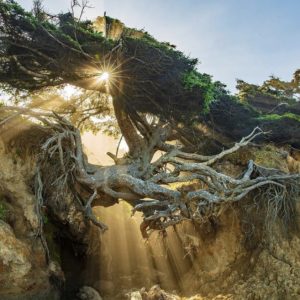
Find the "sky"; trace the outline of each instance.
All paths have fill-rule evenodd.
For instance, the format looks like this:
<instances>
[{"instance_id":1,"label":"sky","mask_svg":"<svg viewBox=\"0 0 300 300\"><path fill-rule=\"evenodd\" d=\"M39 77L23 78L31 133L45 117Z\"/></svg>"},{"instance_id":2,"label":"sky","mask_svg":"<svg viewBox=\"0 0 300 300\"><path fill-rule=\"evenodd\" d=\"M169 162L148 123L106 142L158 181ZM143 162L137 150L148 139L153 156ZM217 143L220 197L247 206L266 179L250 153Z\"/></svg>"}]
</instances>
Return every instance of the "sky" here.
<instances>
[{"instance_id":1,"label":"sky","mask_svg":"<svg viewBox=\"0 0 300 300\"><path fill-rule=\"evenodd\" d=\"M235 92L236 79L242 79L251 83L260 84L271 75L277 76L284 80L290 80L293 73L300 65L300 0L90 0L90 5L94 7L86 11L86 18L93 19L106 11L107 15L119 19L127 25L139 29L144 29L160 41L167 41L176 45L178 49L194 58L198 58L200 62L199 71L213 75L214 80L219 80L226 84L231 92ZM71 0L44 0L44 6L49 12L56 13L67 11L70 7ZM28 10L32 7L32 0L21 0L16 1Z\"/></svg>"}]
</instances>

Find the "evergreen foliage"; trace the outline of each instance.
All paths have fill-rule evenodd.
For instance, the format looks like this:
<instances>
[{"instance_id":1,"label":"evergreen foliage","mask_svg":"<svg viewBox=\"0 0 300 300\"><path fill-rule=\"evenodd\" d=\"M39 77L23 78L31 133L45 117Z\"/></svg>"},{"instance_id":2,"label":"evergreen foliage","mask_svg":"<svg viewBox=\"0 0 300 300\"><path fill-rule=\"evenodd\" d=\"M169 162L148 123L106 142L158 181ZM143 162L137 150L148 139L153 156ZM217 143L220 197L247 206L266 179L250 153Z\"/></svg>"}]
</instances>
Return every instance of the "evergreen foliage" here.
<instances>
[{"instance_id":1,"label":"evergreen foliage","mask_svg":"<svg viewBox=\"0 0 300 300\"><path fill-rule=\"evenodd\" d=\"M0 82L6 91L20 93L28 97L28 93L38 92L66 84L74 85L83 89L82 97L88 100L89 91L95 91L92 101L80 100L64 105L64 110L75 125L80 125L84 129L98 130L89 116L108 118L111 124L108 131L112 132L114 115L113 111L108 109L109 105L108 97L112 97L135 124L141 123L141 115L157 116L161 121L170 123L193 145L198 144L198 137L202 139L205 134L199 127L203 123L230 139L239 139L253 127L258 125L267 130L272 130L271 139L274 132L271 127L277 122L281 123L284 120L265 115L281 114L294 114L288 119L292 132L300 131L298 119L300 106L296 100L299 94L299 70L295 72L292 82L284 82L273 76L261 86L252 85L240 80L237 86L239 92L238 97L229 95L224 84L213 81L210 75L198 72L197 60L188 57L167 42L159 42L146 32L124 27L119 20L105 17L108 25L121 24L124 28L120 38L107 37L96 30L91 22L77 19L70 13L49 16L39 7L31 12L27 12L14 0L0 1L0 53L1 57L0 74ZM97 79L100 73L108 70L112 74L108 85L99 83ZM300 146L300 141L293 145ZM282 102L286 103L283 110ZM281 134L280 139L286 139ZM281 110L277 111L277 105ZM286 134L284 129L282 134Z\"/></svg>"}]
</instances>

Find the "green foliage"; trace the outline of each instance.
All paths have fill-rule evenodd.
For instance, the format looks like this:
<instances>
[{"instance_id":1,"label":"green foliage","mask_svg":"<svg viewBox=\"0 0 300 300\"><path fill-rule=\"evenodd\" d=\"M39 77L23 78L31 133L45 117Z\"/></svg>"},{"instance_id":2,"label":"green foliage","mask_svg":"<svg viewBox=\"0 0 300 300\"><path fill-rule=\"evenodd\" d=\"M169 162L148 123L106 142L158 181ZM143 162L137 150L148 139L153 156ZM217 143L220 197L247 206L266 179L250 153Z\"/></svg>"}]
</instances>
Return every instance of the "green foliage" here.
<instances>
[{"instance_id":1,"label":"green foliage","mask_svg":"<svg viewBox=\"0 0 300 300\"><path fill-rule=\"evenodd\" d=\"M285 113L281 115L277 114L271 114L263 115L258 118L259 120L272 121L286 119L284 118L295 120L299 122L300 122L300 116L292 113Z\"/></svg>"},{"instance_id":2,"label":"green foliage","mask_svg":"<svg viewBox=\"0 0 300 300\"><path fill-rule=\"evenodd\" d=\"M49 20L45 19L40 19L35 16L31 13L24 10L19 4L12 0L10 0L5 3L1 3L1 13L4 18L11 19L14 23L14 25L20 29L19 34L23 31L31 32L35 31L36 34L41 34L42 29L46 30L61 42L65 42L71 46L77 47L81 44L75 39L79 38L75 36L75 28L77 33L83 33L85 41L96 39L100 42L105 42L105 40L101 34L101 33L94 31L91 21L79 21L73 18L71 13L60 14L57 16L59 21L59 26Z\"/></svg>"},{"instance_id":3,"label":"green foliage","mask_svg":"<svg viewBox=\"0 0 300 300\"><path fill-rule=\"evenodd\" d=\"M11 0L1 4L0 9L0 26L1 52L4 58L0 67L0 81L3 83L7 81L9 85L15 87L20 90L32 90L55 85L63 82L62 78L58 79L61 73L69 74L70 79L76 80L76 77L80 77L79 73L73 71L74 65L82 60L89 55L101 54L110 50L116 44L110 40L105 39L100 33L95 31L90 21L80 21L74 18L70 13L60 14L53 18L41 18L41 11L39 17L31 13L23 10L21 6L14 1ZM13 55L19 60L17 64L7 58ZM26 77L27 84L21 83L24 77ZM45 72L48 74L48 78L43 80ZM35 77L34 74L40 74ZM14 79L10 79L13 75Z\"/></svg>"},{"instance_id":4,"label":"green foliage","mask_svg":"<svg viewBox=\"0 0 300 300\"><path fill-rule=\"evenodd\" d=\"M47 215L43 213L42 216L43 225L44 224L48 224L49 222L49 220Z\"/></svg>"},{"instance_id":5,"label":"green foliage","mask_svg":"<svg viewBox=\"0 0 300 300\"><path fill-rule=\"evenodd\" d=\"M237 80L237 84L236 88L239 90L238 95L241 101L247 101L256 98L263 98L274 101L275 103L282 102L286 102L290 104L294 104L297 99L297 96L300 92L300 81L299 76L300 70L297 70L294 74L293 78L290 82L286 81L283 81L276 77L272 76L261 85L250 84L242 80Z\"/></svg>"},{"instance_id":6,"label":"green foliage","mask_svg":"<svg viewBox=\"0 0 300 300\"><path fill-rule=\"evenodd\" d=\"M5 204L1 199L0 197L0 220L4 220L5 222L8 212L8 210Z\"/></svg>"},{"instance_id":7,"label":"green foliage","mask_svg":"<svg viewBox=\"0 0 300 300\"><path fill-rule=\"evenodd\" d=\"M4 3L1 3L1 11L6 18L10 18L12 19L17 16L19 17L22 24L26 30L35 30L38 23L37 22L36 18L30 13L25 11L19 4L14 1L11 0Z\"/></svg>"},{"instance_id":8,"label":"green foliage","mask_svg":"<svg viewBox=\"0 0 300 300\"><path fill-rule=\"evenodd\" d=\"M186 90L192 91L196 89L201 91L203 98L203 113L206 114L210 112L210 106L213 101L218 99L222 95L228 94L225 89L226 86L218 81L213 83L211 76L205 73L202 74L194 70L188 72L183 75L183 83Z\"/></svg>"},{"instance_id":9,"label":"green foliage","mask_svg":"<svg viewBox=\"0 0 300 300\"><path fill-rule=\"evenodd\" d=\"M111 95L115 103L135 125L143 126L140 118L150 114L163 122L169 122L180 129L181 135L190 137L190 144L195 144L195 135L201 138L200 125L204 123L220 133L236 140L248 134L253 127L266 125L266 129L271 131L273 126L279 126L282 118L293 120L292 129L284 128L272 136L277 141L290 135L294 146L299 145L299 130L295 120L298 121L298 107L295 100L299 93L300 71L296 71L291 82L285 82L273 77L260 86L238 81L239 96L236 97L229 95L224 84L213 81L210 75L198 73L196 66L198 61L187 56L170 43L158 41L147 32L125 27L119 20L106 17L107 25L115 25L121 40L111 40L95 30L91 21L79 21L69 13L48 17L39 6L36 14L24 11L15 1L9 0L0 4L0 49L1 53L0 78L1 89L4 85L13 95L26 95L46 90L49 96L49 90L67 84L75 85L86 91L92 91L96 94L85 99L85 92L77 99L64 102L56 111L64 113L71 122L82 130L103 130L113 134L118 132L113 110L109 109L110 105L101 95ZM112 74L107 85L98 82L99 74L106 67ZM293 103L280 110L273 110L281 102ZM94 117L109 120L105 123L93 124ZM281 115L264 115L271 111L276 113L280 111ZM289 134L288 130L293 130L293 135Z\"/></svg>"}]
</instances>

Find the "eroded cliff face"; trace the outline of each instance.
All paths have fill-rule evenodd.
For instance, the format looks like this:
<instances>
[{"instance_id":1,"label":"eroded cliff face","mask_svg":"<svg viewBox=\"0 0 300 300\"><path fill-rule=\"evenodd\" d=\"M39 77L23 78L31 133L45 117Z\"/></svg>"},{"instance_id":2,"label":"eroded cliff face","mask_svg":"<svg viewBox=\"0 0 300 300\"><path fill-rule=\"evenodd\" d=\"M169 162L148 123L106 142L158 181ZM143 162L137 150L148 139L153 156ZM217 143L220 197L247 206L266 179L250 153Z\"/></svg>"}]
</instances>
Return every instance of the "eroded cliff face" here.
<instances>
[{"instance_id":1,"label":"eroded cliff face","mask_svg":"<svg viewBox=\"0 0 300 300\"><path fill-rule=\"evenodd\" d=\"M278 219L273 222L269 219L267 206L253 205L253 194L241 204L226 206L215 219L208 220L201 225L188 222L176 226L176 230L169 228L165 236L153 234L145 245L136 236L134 222L139 223L139 216L129 225L130 214L120 219L120 212L115 208L109 213L100 209L99 214L111 229L102 238L102 247L95 252L103 252L92 259L91 270L92 266L97 269L87 283L100 291L104 299L137 299L148 300L195 299L300 299L300 248L299 229L295 226L287 227ZM299 172L300 163L296 154L286 148L279 148L272 145L266 145L261 147L246 149L223 160L216 168L228 174L239 176L250 158L261 165L271 168L277 168L285 172ZM300 221L298 216L294 221L294 225ZM300 209L299 202L296 209L299 215ZM127 243L120 241L127 238ZM99 265L94 266L97 260ZM127 210L123 209L123 215Z\"/></svg>"},{"instance_id":2,"label":"eroded cliff face","mask_svg":"<svg viewBox=\"0 0 300 300\"><path fill-rule=\"evenodd\" d=\"M8 153L2 139L0 139L0 200L2 211L0 223L0 299L58 299L58 295L56 290L50 282L51 276L60 272L59 265L54 262L47 264L43 247L39 239L35 238L38 227L38 221L35 204L35 198L29 184L30 180L33 176L34 172L34 161L28 157L28 159L22 159L14 152Z\"/></svg>"},{"instance_id":3,"label":"eroded cliff face","mask_svg":"<svg viewBox=\"0 0 300 300\"><path fill-rule=\"evenodd\" d=\"M209 243L203 243L198 249L193 270L189 271L183 278L183 284L190 288L180 297L178 293L166 292L157 286L150 289L144 289L131 293L132 299L154 300L163 299L169 300L174 299L204 300L213 299L300 299L300 263L299 250L300 242L299 237L295 235L289 240L282 240L282 237L274 237L274 242L267 244L263 243L256 248L250 251L245 249L242 245L242 240L238 241L235 237L243 235L238 227L233 226L227 230L221 230L214 241ZM221 225L230 225L226 221Z\"/></svg>"},{"instance_id":4,"label":"eroded cliff face","mask_svg":"<svg viewBox=\"0 0 300 300\"><path fill-rule=\"evenodd\" d=\"M105 299L159 300L200 299L206 300L217 299L300 299L300 243L299 232L295 231L286 235L277 223L274 227L271 236L267 233L263 234L261 224L252 224L258 227L251 233L252 227L247 224L250 220L235 209L229 207L223 211L218 221L212 221L200 227L185 223L178 227L176 232L172 229L168 229L166 237L158 236L152 236L146 246L135 246L141 251L138 255L133 244L127 250L125 245L116 247L117 243L108 241L121 238L115 233L101 239L105 244L98 250L103 252L93 257L89 268L91 277L87 276L87 284L95 287ZM150 250L149 265L142 258L141 252ZM124 236L129 235L125 225L120 230ZM122 270L126 264L131 266L127 273ZM117 217L111 221L117 223ZM100 272L105 273L99 277ZM111 247L112 243L116 246Z\"/></svg>"},{"instance_id":5,"label":"eroded cliff face","mask_svg":"<svg viewBox=\"0 0 300 300\"><path fill-rule=\"evenodd\" d=\"M80 284L81 276L75 273L82 268L81 260L86 248L84 238L87 227L83 216L72 204L71 200L67 198L59 203L50 203L42 207L42 217L37 211L37 202L34 194L34 181L36 170L36 164L41 143L45 132L38 127L18 119L16 122L12 122L1 128L0 141L0 300L29 299L47 299L51 300L60 299L68 295L70 290L75 290L73 285ZM47 247L43 243L40 235L39 216L44 219L43 234Z\"/></svg>"},{"instance_id":6,"label":"eroded cliff face","mask_svg":"<svg viewBox=\"0 0 300 300\"><path fill-rule=\"evenodd\" d=\"M278 220L267 230L265 226L265 215L259 206L253 208L250 204L253 199L248 199L241 205L225 207L216 219L211 219L201 225L185 223L175 229L169 228L165 237L159 236L151 237L144 249L148 254L141 254L141 246L144 242L138 232L138 219L133 220L132 225L128 226L130 215L129 209L122 222L116 223L117 213L106 214L106 223L110 221L114 225L101 237L97 230L88 230L85 223L74 207L62 212L57 211L54 218L58 223L65 219L65 223L58 229L50 222L46 220L45 230L50 252L50 260L47 264L44 247L36 236L38 220L32 182L35 170L35 155L24 154L24 150L13 144L9 149L5 139L0 137L0 299L58 299L62 297L62 290L67 286L72 290L77 290L84 284L91 286L107 300L122 299L152 300L165 299L296 299L300 299L300 244L299 229L295 227L285 232ZM216 168L231 174L240 174L249 158L254 158L256 162L269 167L275 167L287 172L300 172L300 164L298 154L288 149L280 149L270 145L254 149L248 149L225 159ZM75 248L76 255L70 249L74 249L71 236L86 236L86 242L90 247ZM123 256L123 262L120 257L125 250L120 248L116 242L119 238L131 245L130 252ZM133 269L125 276L115 271L130 263ZM68 238L55 239L56 230L68 233ZM143 256L152 262L146 266L139 260ZM65 299L76 299L76 293L65 294ZM138 238L135 242L132 237L133 227ZM175 268L169 270L166 261ZM175 277L170 283L169 276ZM296 211L300 212L299 203ZM111 208L100 208L105 211ZM150 287L158 283L161 287L156 286ZM116 237L116 231L121 235Z\"/></svg>"},{"instance_id":7,"label":"eroded cliff face","mask_svg":"<svg viewBox=\"0 0 300 300\"><path fill-rule=\"evenodd\" d=\"M144 35L144 31L135 29L127 28L125 24L120 21L119 20L110 18L111 17L103 16L104 17L98 16L100 17L97 17L93 24L94 27L96 31L101 32L104 36L114 40L119 40L124 32L125 31L128 36L135 38L140 38Z\"/></svg>"},{"instance_id":8,"label":"eroded cliff face","mask_svg":"<svg viewBox=\"0 0 300 300\"><path fill-rule=\"evenodd\" d=\"M131 299L154 300L162 299L171 300L187 299L191 300L226 299L300 299L300 232L298 226L287 228L278 219L267 228L265 211L261 211L262 207L250 208L251 199L243 203L243 207L228 207L222 212L217 221L210 222L199 228L195 227L181 235L183 239L188 238L188 242L184 245L190 249L189 254L192 260L192 266L186 273L182 275L180 284L184 289L173 293L165 291L158 286L129 293ZM262 165L269 167L275 167L287 172L300 172L300 162L296 153L289 155L286 149L280 149L268 144L258 150L243 151L223 161L220 168L230 174L239 173L239 167L249 155ZM300 224L300 200L296 205L297 216L293 222ZM180 228L184 231L184 225Z\"/></svg>"}]
</instances>

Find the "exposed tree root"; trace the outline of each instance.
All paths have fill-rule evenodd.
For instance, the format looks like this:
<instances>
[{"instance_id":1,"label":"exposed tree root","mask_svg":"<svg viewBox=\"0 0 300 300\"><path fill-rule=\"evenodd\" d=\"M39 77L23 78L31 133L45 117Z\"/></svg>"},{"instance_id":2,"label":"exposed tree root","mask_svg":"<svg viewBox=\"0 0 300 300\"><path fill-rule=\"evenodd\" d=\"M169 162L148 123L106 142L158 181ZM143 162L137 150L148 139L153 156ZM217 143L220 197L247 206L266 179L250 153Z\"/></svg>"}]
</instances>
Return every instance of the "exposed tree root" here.
<instances>
[{"instance_id":1,"label":"exposed tree root","mask_svg":"<svg viewBox=\"0 0 300 300\"><path fill-rule=\"evenodd\" d=\"M144 237L148 237L148 232L152 230L164 230L187 219L202 222L211 216L217 215L221 207L225 203L239 202L255 190L260 197L259 201L265 201L272 212L272 218L283 217L287 222L293 214L293 203L299 195L300 174L286 174L275 169L268 169L257 165L250 159L247 168L241 176L236 178L216 171L213 166L216 162L248 145L258 136L264 134L260 128L256 128L247 136L233 146L216 155L208 156L184 152L180 146L171 145L166 142L169 128L161 126L151 136L151 148L147 163L145 165L145 156L126 156L121 159L116 159L117 165L103 167L89 164L84 157L80 133L70 122L56 114L43 116L39 115L38 120L48 127L51 134L42 146L42 152L39 159L36 186L36 195L39 208L48 204L43 199L46 190L56 190L52 194L52 200L62 204L64 199L70 191L86 217L103 231L108 228L93 214L92 207L96 200L98 205L112 205L122 198L133 206L133 213L140 210L145 217L141 229ZM165 151L163 155L155 161L150 161L157 150ZM172 188L173 183L186 183L188 187ZM36 113L24 109L23 114L32 117L36 117Z\"/></svg>"}]
</instances>

